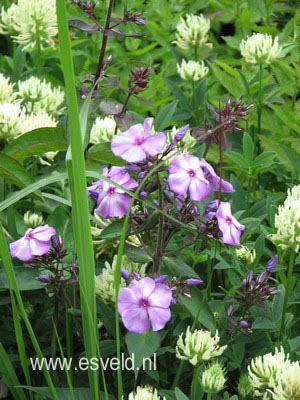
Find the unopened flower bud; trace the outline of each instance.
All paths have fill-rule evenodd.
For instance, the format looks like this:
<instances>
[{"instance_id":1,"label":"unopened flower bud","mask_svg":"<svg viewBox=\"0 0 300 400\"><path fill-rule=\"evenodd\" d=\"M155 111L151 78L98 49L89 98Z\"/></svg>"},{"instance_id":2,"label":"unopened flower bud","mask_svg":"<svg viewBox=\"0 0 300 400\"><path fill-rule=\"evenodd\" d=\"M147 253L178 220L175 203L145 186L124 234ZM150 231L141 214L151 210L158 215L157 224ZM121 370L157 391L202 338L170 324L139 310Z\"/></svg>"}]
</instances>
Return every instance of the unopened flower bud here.
<instances>
[{"instance_id":1,"label":"unopened flower bud","mask_svg":"<svg viewBox=\"0 0 300 400\"><path fill-rule=\"evenodd\" d=\"M190 278L185 281L186 285L191 286L195 286L203 283L204 282L200 279L192 278Z\"/></svg>"},{"instance_id":2,"label":"unopened flower bud","mask_svg":"<svg viewBox=\"0 0 300 400\"><path fill-rule=\"evenodd\" d=\"M43 283L47 283L50 282L50 277L47 275L39 275L37 278L37 280Z\"/></svg>"},{"instance_id":3,"label":"unopened flower bud","mask_svg":"<svg viewBox=\"0 0 300 400\"><path fill-rule=\"evenodd\" d=\"M269 274L273 273L276 267L277 262L278 258L278 255L273 256L269 261L268 261L266 269L266 272Z\"/></svg>"},{"instance_id":4,"label":"unopened flower bud","mask_svg":"<svg viewBox=\"0 0 300 400\"><path fill-rule=\"evenodd\" d=\"M129 280L130 276L130 273L124 269L122 267L120 271L121 273L121 277L125 279L125 280Z\"/></svg>"},{"instance_id":5,"label":"unopened flower bud","mask_svg":"<svg viewBox=\"0 0 300 400\"><path fill-rule=\"evenodd\" d=\"M225 373L225 369L223 365L216 361L217 362L214 362L206 368L202 374L201 381L201 385L203 389L206 393L217 393L223 389L224 389L225 384L226 380Z\"/></svg>"}]
</instances>

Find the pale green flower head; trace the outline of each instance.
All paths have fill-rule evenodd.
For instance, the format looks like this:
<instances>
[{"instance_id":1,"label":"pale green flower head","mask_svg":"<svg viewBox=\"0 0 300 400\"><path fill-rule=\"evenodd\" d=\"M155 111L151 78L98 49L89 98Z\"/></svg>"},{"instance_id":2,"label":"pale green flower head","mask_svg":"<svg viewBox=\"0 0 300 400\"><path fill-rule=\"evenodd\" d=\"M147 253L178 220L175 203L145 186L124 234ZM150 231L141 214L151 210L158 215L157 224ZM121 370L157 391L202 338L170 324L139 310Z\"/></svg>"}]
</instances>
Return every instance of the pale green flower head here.
<instances>
[{"instance_id":1,"label":"pale green flower head","mask_svg":"<svg viewBox=\"0 0 300 400\"><path fill-rule=\"evenodd\" d=\"M64 100L64 94L62 90L58 87L54 87L44 79L42 80L36 77L32 76L26 80L18 82L19 92L18 90L18 95L26 104L27 111L30 113L33 112L37 113L42 111L50 115L55 114L60 114L62 111L61 105Z\"/></svg>"},{"instance_id":2,"label":"pale green flower head","mask_svg":"<svg viewBox=\"0 0 300 400\"><path fill-rule=\"evenodd\" d=\"M208 37L208 32L210 28L210 20L202 15L187 14L185 18L180 18L177 24L176 30L177 28L176 38L177 40L173 42L181 49L186 50L197 48L206 45L204 46L212 47L212 43L207 43Z\"/></svg>"},{"instance_id":3,"label":"pale green flower head","mask_svg":"<svg viewBox=\"0 0 300 400\"><path fill-rule=\"evenodd\" d=\"M42 0L30 0L30 5L28 0L18 0L17 6L13 8L11 20L13 29L16 33L12 36L16 42L23 46L23 50L30 51L36 48L44 49L46 46L54 47L54 39L57 34L56 4L55 0L50 0L46 1Z\"/></svg>"},{"instance_id":4,"label":"pale green flower head","mask_svg":"<svg viewBox=\"0 0 300 400\"><path fill-rule=\"evenodd\" d=\"M277 230L276 234L272 234L271 238L277 245L283 249L289 248L298 253L300 246L300 185L298 185L288 190L288 194L286 199L283 205L279 206L278 212L275 216L275 227Z\"/></svg>"},{"instance_id":5,"label":"pale green flower head","mask_svg":"<svg viewBox=\"0 0 300 400\"><path fill-rule=\"evenodd\" d=\"M197 329L192 333L189 326L185 334L185 339L183 332L179 337L176 348L176 357L180 359L187 360L194 366L202 361L207 361L213 358L221 355L227 347L227 345L221 347L218 345L220 338L217 330L215 336L212 335L210 331L198 330Z\"/></svg>"},{"instance_id":6,"label":"pale green flower head","mask_svg":"<svg viewBox=\"0 0 300 400\"><path fill-rule=\"evenodd\" d=\"M206 393L217 393L224 389L226 380L227 380L225 376L225 369L224 365L220 364L219 362L215 361L210 364L203 372L201 378L201 385L203 389Z\"/></svg>"},{"instance_id":7,"label":"pale green flower head","mask_svg":"<svg viewBox=\"0 0 300 400\"><path fill-rule=\"evenodd\" d=\"M45 153L44 153L40 156L38 158L39 163L42 165L51 166L53 163L56 156L59 152L57 151L50 151Z\"/></svg>"},{"instance_id":8,"label":"pale green flower head","mask_svg":"<svg viewBox=\"0 0 300 400\"><path fill-rule=\"evenodd\" d=\"M0 16L0 34L3 35L12 35L17 33L14 28L14 21L16 13L17 5L13 4L7 9L6 10L3 6L1 9Z\"/></svg>"},{"instance_id":9,"label":"pale green flower head","mask_svg":"<svg viewBox=\"0 0 300 400\"><path fill-rule=\"evenodd\" d=\"M282 372L281 378L279 383L272 393L273 397L273 400L300 400L300 366L299 362L291 362Z\"/></svg>"},{"instance_id":10,"label":"pale green flower head","mask_svg":"<svg viewBox=\"0 0 300 400\"><path fill-rule=\"evenodd\" d=\"M48 114L44 111L37 111L39 112L29 114L25 117L23 122L22 129L22 133L25 133L39 128L50 127L56 127L58 123L58 121L53 118Z\"/></svg>"},{"instance_id":11,"label":"pale green flower head","mask_svg":"<svg viewBox=\"0 0 300 400\"><path fill-rule=\"evenodd\" d=\"M250 383L254 389L255 396L263 396L264 399L272 399L272 394L267 389L274 390L272 389L276 388L281 380L282 375L285 369L290 368L290 363L289 356L285 354L283 349L281 346L280 350L276 349L275 354L269 353L263 356L259 356L254 359L252 359L251 363L248 367L248 374Z\"/></svg>"},{"instance_id":12,"label":"pale green flower head","mask_svg":"<svg viewBox=\"0 0 300 400\"><path fill-rule=\"evenodd\" d=\"M241 247L236 249L235 252L239 260L243 262L248 265L251 265L254 261L256 257L256 252L254 248L252 251L246 246L241 246Z\"/></svg>"},{"instance_id":13,"label":"pale green flower head","mask_svg":"<svg viewBox=\"0 0 300 400\"><path fill-rule=\"evenodd\" d=\"M278 42L278 37L275 37L274 42L271 35L258 33L254 33L254 34L246 39L242 40L240 46L240 50L242 55L248 63L255 64L270 64L272 61L281 57L281 48Z\"/></svg>"},{"instance_id":14,"label":"pale green flower head","mask_svg":"<svg viewBox=\"0 0 300 400\"><path fill-rule=\"evenodd\" d=\"M90 143L95 144L102 142L110 142L114 134L116 126L116 123L113 117L109 117L107 116L103 118L97 117L93 124L90 135Z\"/></svg>"},{"instance_id":15,"label":"pale green flower head","mask_svg":"<svg viewBox=\"0 0 300 400\"><path fill-rule=\"evenodd\" d=\"M44 224L43 216L41 214L37 213L33 213L29 211L27 211L24 215L24 222L26 226L30 228L34 228L38 226L40 226Z\"/></svg>"},{"instance_id":16,"label":"pale green flower head","mask_svg":"<svg viewBox=\"0 0 300 400\"><path fill-rule=\"evenodd\" d=\"M22 124L25 118L25 111L18 102L11 103L9 102L0 103L0 139L11 141L22 133Z\"/></svg>"},{"instance_id":17,"label":"pale green flower head","mask_svg":"<svg viewBox=\"0 0 300 400\"><path fill-rule=\"evenodd\" d=\"M139 386L138 385L135 392L131 392L128 397L128 400L166 400L166 398L164 397L162 398L158 395L157 390L152 387L148 386L143 387Z\"/></svg>"},{"instance_id":18,"label":"pale green flower head","mask_svg":"<svg viewBox=\"0 0 300 400\"><path fill-rule=\"evenodd\" d=\"M102 269L101 274L95 277L95 292L105 303L110 304L115 303L116 299L116 293L114 281L114 276L117 259L117 257L115 254L112 264L109 264L106 260L104 269ZM124 255L122 259L122 268L129 272L129 273L136 272L142 277L145 277L146 264L138 264L131 261L128 257ZM121 277L120 289L127 286L126 281Z\"/></svg>"},{"instance_id":19,"label":"pale green flower head","mask_svg":"<svg viewBox=\"0 0 300 400\"><path fill-rule=\"evenodd\" d=\"M10 79L5 77L1 72L0 75L0 89L1 87L0 94L0 103L7 102L11 102L15 99L16 95L14 92L14 83L10 83Z\"/></svg>"},{"instance_id":20,"label":"pale green flower head","mask_svg":"<svg viewBox=\"0 0 300 400\"><path fill-rule=\"evenodd\" d=\"M177 64L177 71L181 78L188 81L192 81L196 82L202 79L207 75L209 71L208 67L206 67L203 61L199 62L193 61L191 60L187 62L183 59L181 65Z\"/></svg>"},{"instance_id":21,"label":"pale green flower head","mask_svg":"<svg viewBox=\"0 0 300 400\"><path fill-rule=\"evenodd\" d=\"M254 389L251 384L250 385L249 379L247 374L242 374L244 375L241 375L239 380L238 387L239 398L242 400L252 400L254 397Z\"/></svg>"}]
</instances>

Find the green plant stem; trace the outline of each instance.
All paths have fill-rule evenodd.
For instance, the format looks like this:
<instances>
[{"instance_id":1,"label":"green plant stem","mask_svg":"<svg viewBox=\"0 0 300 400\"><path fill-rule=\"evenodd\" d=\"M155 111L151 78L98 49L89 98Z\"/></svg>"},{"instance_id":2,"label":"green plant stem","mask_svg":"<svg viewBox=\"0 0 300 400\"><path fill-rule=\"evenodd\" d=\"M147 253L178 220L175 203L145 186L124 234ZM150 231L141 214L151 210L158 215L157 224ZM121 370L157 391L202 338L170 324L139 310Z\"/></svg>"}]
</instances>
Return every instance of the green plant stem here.
<instances>
[{"instance_id":1,"label":"green plant stem","mask_svg":"<svg viewBox=\"0 0 300 400\"><path fill-rule=\"evenodd\" d=\"M197 364L194 368L192 381L191 386L191 400L197 400L196 395L197 376L197 373L198 369Z\"/></svg>"},{"instance_id":2,"label":"green plant stem","mask_svg":"<svg viewBox=\"0 0 300 400\"><path fill-rule=\"evenodd\" d=\"M52 333L51 344L51 355L52 359L55 359L56 355L57 346L56 335L57 326L58 322L59 308L59 302L57 294L55 294L54 299L54 303L53 320L53 324L55 328ZM58 384L58 375L56 370L54 370L53 373L53 379L56 385Z\"/></svg>"},{"instance_id":3,"label":"green plant stem","mask_svg":"<svg viewBox=\"0 0 300 400\"><path fill-rule=\"evenodd\" d=\"M211 277L212 273L212 259L210 256L207 262L207 277ZM211 292L211 285L212 279L210 279L208 280L207 289L207 298L208 302L210 300Z\"/></svg>"},{"instance_id":4,"label":"green plant stem","mask_svg":"<svg viewBox=\"0 0 300 400\"><path fill-rule=\"evenodd\" d=\"M211 393L207 393L207 400L211 400L212 398L212 394Z\"/></svg>"},{"instance_id":5,"label":"green plant stem","mask_svg":"<svg viewBox=\"0 0 300 400\"><path fill-rule=\"evenodd\" d=\"M291 287L291 282L293 271L294 264L295 260L295 252L291 251L289 263L288 270L287 278L285 288L285 293L283 306L281 322L280 335L281 340L283 337L285 326L286 318L286 314L288 302L288 298L290 293Z\"/></svg>"},{"instance_id":6,"label":"green plant stem","mask_svg":"<svg viewBox=\"0 0 300 400\"><path fill-rule=\"evenodd\" d=\"M154 261L154 273L159 276L160 270L161 262L163 254L164 228L164 216L160 213L159 220L158 232L157 245L157 249ZM157 177L159 196L159 205L162 210L163 208L163 196L161 183L158 174L155 176Z\"/></svg>"}]
</instances>

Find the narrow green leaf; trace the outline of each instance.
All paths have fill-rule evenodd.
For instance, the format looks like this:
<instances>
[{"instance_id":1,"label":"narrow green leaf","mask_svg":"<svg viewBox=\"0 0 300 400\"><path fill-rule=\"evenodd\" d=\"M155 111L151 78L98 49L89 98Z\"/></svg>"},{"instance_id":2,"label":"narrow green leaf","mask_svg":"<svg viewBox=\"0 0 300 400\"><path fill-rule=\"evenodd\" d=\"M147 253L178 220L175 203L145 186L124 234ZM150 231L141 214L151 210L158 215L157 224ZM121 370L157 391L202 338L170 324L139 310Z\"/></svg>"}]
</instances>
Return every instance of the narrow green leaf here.
<instances>
[{"instance_id":1,"label":"narrow green leaf","mask_svg":"<svg viewBox=\"0 0 300 400\"><path fill-rule=\"evenodd\" d=\"M165 257L163 257L163 263L170 274L179 277L189 277L198 278L199 280L199 275L188 265L183 261L177 258Z\"/></svg>"},{"instance_id":2,"label":"narrow green leaf","mask_svg":"<svg viewBox=\"0 0 300 400\"><path fill-rule=\"evenodd\" d=\"M9 390L13 397L13 399L20 400L26 400L26 397L24 392L22 388L18 387L20 383L18 379L13 366L10 360L8 355L5 350L1 342L0 345L0 371L5 382L9 389Z\"/></svg>"},{"instance_id":3,"label":"narrow green leaf","mask_svg":"<svg viewBox=\"0 0 300 400\"><path fill-rule=\"evenodd\" d=\"M174 82L169 79L165 78L167 79L164 79L165 82L175 97L181 104L184 109L190 110L191 108L191 106L187 98L184 93Z\"/></svg>"},{"instance_id":4,"label":"narrow green leaf","mask_svg":"<svg viewBox=\"0 0 300 400\"><path fill-rule=\"evenodd\" d=\"M254 156L254 144L250 135L249 135L246 131L243 136L243 152L245 157L248 161L249 163L253 160Z\"/></svg>"},{"instance_id":5,"label":"narrow green leaf","mask_svg":"<svg viewBox=\"0 0 300 400\"><path fill-rule=\"evenodd\" d=\"M22 135L17 138L7 146L4 150L5 154L12 156L17 160L21 161L28 157L41 154L52 151L63 151L67 149L67 143L64 134L64 129L60 128L51 127L47 128L40 128L26 133Z\"/></svg>"}]
</instances>

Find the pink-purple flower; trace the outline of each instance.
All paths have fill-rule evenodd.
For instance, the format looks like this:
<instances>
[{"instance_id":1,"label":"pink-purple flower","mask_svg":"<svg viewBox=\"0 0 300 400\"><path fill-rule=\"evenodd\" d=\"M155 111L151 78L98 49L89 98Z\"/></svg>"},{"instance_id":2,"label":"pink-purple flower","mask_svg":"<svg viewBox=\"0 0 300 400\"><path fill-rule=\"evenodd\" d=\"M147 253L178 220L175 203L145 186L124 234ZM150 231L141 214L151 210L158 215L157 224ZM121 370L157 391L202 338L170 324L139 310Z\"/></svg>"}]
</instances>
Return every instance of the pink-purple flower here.
<instances>
[{"instance_id":1,"label":"pink-purple flower","mask_svg":"<svg viewBox=\"0 0 300 400\"><path fill-rule=\"evenodd\" d=\"M199 161L201 166L204 171L204 175L206 179L210 182L212 188L216 190L219 190L220 184L220 180L221 182L221 191L224 192L230 193L235 192L235 190L232 185L228 182L222 179L222 181L221 181L220 177L216 174L212 166L203 158Z\"/></svg>"},{"instance_id":2,"label":"pink-purple flower","mask_svg":"<svg viewBox=\"0 0 300 400\"><path fill-rule=\"evenodd\" d=\"M240 237L242 232L245 228L245 226L239 223L236 219L231 213L231 204L228 202L220 202L219 206L216 212L216 216L219 228L222 234L223 243L231 245L240 245Z\"/></svg>"},{"instance_id":3,"label":"pink-purple flower","mask_svg":"<svg viewBox=\"0 0 300 400\"><path fill-rule=\"evenodd\" d=\"M33 229L31 228L28 229L23 237L16 241L10 244L10 252L11 256L25 262L33 260L36 257L45 255L50 250L51 246L51 237L57 233L54 228L47 225L43 226L39 226Z\"/></svg>"},{"instance_id":4,"label":"pink-purple flower","mask_svg":"<svg viewBox=\"0 0 300 400\"><path fill-rule=\"evenodd\" d=\"M148 277L146 277L139 280L133 279L128 287L121 290L118 299L118 310L124 324L129 331L138 334L146 333L150 328L154 331L158 331L164 328L164 327L171 317L170 307L172 299L172 291L166 284L158 282Z\"/></svg>"},{"instance_id":5,"label":"pink-purple flower","mask_svg":"<svg viewBox=\"0 0 300 400\"><path fill-rule=\"evenodd\" d=\"M131 197L121 189L106 181L101 180L92 184L88 189L88 193L97 203L96 213L105 218L109 218L123 216L126 214L130 205ZM139 184L133 179L130 176L123 167L114 167L109 170L105 167L101 173L106 177L128 190L134 190Z\"/></svg>"},{"instance_id":6,"label":"pink-purple flower","mask_svg":"<svg viewBox=\"0 0 300 400\"><path fill-rule=\"evenodd\" d=\"M191 200L197 201L201 201L210 196L211 191L210 182L206 179L203 171L201 167L201 163L200 159L196 157L189 154L182 154L174 157L169 167L169 171L168 184L171 190L172 191L177 194L182 195L189 193Z\"/></svg>"},{"instance_id":7,"label":"pink-purple flower","mask_svg":"<svg viewBox=\"0 0 300 400\"><path fill-rule=\"evenodd\" d=\"M150 133L153 122L153 118L145 118L144 125L140 124L133 125L127 130L118 135L114 136L111 143L111 149L114 154L115 155L122 158L130 163L137 163L145 160L150 157L153 157L162 152L166 143L166 136L161 132L151 135Z\"/></svg>"}]
</instances>

